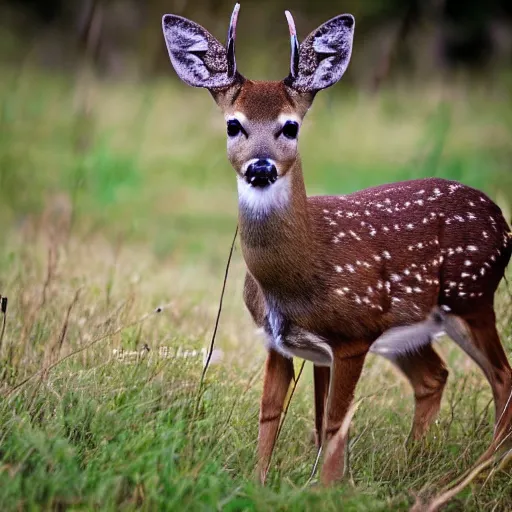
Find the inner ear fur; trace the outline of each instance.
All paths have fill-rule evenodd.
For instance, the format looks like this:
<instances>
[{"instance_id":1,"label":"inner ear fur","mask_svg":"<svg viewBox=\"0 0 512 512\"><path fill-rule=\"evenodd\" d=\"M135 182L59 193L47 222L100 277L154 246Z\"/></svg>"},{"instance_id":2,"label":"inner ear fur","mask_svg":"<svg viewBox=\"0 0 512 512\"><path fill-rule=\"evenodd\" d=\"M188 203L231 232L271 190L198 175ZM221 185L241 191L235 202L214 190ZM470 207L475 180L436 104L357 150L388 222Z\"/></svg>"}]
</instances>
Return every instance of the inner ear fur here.
<instances>
[{"instance_id":1,"label":"inner ear fur","mask_svg":"<svg viewBox=\"0 0 512 512\"><path fill-rule=\"evenodd\" d=\"M284 81L287 86L301 93L310 93L314 94L320 90L331 86L340 80L347 68L350 61L355 23L354 17L349 14L343 14L331 19L316 29L300 44L296 74L293 69L290 74Z\"/></svg>"},{"instance_id":2,"label":"inner ear fur","mask_svg":"<svg viewBox=\"0 0 512 512\"><path fill-rule=\"evenodd\" d=\"M227 51L225 47L201 25L180 16L168 14L163 17L162 22L163 33L171 62L179 77L187 84L196 87L201 87L213 90L219 90L226 89L241 81L242 77L238 72L229 69Z\"/></svg>"}]
</instances>

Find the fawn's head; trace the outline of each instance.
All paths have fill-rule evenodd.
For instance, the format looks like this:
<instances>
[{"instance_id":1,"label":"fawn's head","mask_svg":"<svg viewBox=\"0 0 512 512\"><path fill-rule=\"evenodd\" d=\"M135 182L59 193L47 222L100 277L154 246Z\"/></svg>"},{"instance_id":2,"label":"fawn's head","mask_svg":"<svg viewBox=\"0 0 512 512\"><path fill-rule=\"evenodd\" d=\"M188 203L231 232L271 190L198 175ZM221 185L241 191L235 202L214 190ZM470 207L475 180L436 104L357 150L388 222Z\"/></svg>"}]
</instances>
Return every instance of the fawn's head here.
<instances>
[{"instance_id":1,"label":"fawn's head","mask_svg":"<svg viewBox=\"0 0 512 512\"><path fill-rule=\"evenodd\" d=\"M235 35L239 4L235 5L229 28L226 48L201 26L185 18L167 14L163 18L163 31L172 64L180 78L189 85L208 89L223 112L227 127L227 140L228 158L239 176L249 187L266 188L288 173L298 157L297 142L302 121L317 92L334 84L342 77L350 60L355 20L348 14L337 16L316 29L299 45L291 13L286 12L291 38L291 50L290 73L284 80L275 82L255 81L246 79L237 71L235 55Z\"/></svg>"}]
</instances>

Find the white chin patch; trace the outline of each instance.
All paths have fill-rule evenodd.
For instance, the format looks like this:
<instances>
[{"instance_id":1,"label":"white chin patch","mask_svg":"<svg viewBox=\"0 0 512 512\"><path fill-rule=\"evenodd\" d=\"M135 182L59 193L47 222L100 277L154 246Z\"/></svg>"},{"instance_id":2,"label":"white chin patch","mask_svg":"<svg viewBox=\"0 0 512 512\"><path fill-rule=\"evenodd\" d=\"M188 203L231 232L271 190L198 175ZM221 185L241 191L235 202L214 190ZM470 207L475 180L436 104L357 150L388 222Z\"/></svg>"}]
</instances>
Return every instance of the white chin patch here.
<instances>
[{"instance_id":1,"label":"white chin patch","mask_svg":"<svg viewBox=\"0 0 512 512\"><path fill-rule=\"evenodd\" d=\"M276 182L265 187L254 187L245 181L246 180L238 175L237 179L239 203L240 208L250 214L259 216L267 214L273 211L283 209L288 205L291 193L291 186L289 174L278 178Z\"/></svg>"}]
</instances>

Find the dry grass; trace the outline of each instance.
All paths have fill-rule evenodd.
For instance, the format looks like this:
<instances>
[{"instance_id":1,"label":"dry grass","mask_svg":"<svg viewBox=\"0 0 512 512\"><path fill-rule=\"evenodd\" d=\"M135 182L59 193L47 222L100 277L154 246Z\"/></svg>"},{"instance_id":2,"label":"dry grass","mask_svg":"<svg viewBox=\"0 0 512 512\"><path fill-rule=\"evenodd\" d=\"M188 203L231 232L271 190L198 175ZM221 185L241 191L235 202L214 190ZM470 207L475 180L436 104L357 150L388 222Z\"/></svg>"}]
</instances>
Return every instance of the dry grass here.
<instances>
[{"instance_id":1,"label":"dry grass","mask_svg":"<svg viewBox=\"0 0 512 512\"><path fill-rule=\"evenodd\" d=\"M221 282L221 272L200 267L177 266L157 260L143 248L112 246L98 237L85 243L73 237L56 245L42 228L38 235L18 234L8 242L18 257L2 262L1 283L10 295L7 330L3 350L2 401L0 417L3 427L0 474L3 502L7 507L60 506L123 508L163 506L163 496L174 497L165 507L172 509L187 502L192 508L217 508L220 504L237 509L305 509L314 506L335 510L342 499L349 509L406 509L416 491L430 494L471 464L490 440L493 423L490 390L480 372L446 339L438 347L450 365L451 377L439 419L427 439L411 451L404 446L412 411L412 399L410 389L385 360L369 357L356 395L360 402L351 431L351 484L326 493L301 490L308 477L315 451L311 442L312 414L311 370L308 364L288 414L277 450L268 489L258 492L252 477L256 439L258 400L264 352L240 300L244 269L238 252L235 257L217 343L227 357L210 371L198 416L194 413L202 358L160 358L159 346L198 350L206 345L212 329ZM508 510L511 473L499 471L491 480L455 501L466 510ZM499 299L500 328L508 350L512 350L510 298L503 288ZM129 364L122 364L113 354L113 349L136 350L146 344L151 352ZM23 491L30 482L32 493Z\"/></svg>"}]
</instances>

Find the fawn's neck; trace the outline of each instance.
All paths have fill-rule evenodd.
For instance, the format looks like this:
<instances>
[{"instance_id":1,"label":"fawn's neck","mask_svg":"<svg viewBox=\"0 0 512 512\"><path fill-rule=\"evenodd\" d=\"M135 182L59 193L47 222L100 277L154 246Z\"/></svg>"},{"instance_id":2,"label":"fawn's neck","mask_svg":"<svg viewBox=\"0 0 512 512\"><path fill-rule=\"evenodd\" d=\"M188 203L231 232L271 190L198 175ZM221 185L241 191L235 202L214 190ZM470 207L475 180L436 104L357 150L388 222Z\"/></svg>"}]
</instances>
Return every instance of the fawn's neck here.
<instances>
[{"instance_id":1,"label":"fawn's neck","mask_svg":"<svg viewBox=\"0 0 512 512\"><path fill-rule=\"evenodd\" d=\"M314 283L314 271L315 243L309 218L307 198L300 161L298 158L286 175L281 177L273 184L263 189L252 187L240 178L238 183L239 201L239 223L243 254L248 268L265 293L279 298L302 295L313 289Z\"/></svg>"}]
</instances>

